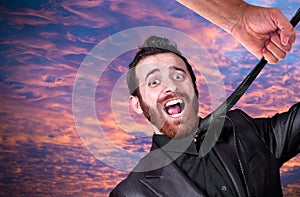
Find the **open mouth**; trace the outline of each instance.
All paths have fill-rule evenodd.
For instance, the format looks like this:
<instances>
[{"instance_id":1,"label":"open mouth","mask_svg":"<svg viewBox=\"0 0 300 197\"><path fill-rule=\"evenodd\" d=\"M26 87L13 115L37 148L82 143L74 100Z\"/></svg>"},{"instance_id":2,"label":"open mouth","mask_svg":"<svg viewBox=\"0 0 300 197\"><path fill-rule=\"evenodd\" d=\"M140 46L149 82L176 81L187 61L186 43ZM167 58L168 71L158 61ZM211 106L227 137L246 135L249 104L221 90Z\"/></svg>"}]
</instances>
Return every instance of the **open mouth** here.
<instances>
[{"instance_id":1,"label":"open mouth","mask_svg":"<svg viewBox=\"0 0 300 197\"><path fill-rule=\"evenodd\" d=\"M164 106L164 111L170 116L175 118L180 116L184 109L184 102L180 99L175 99L177 100L172 100L167 102Z\"/></svg>"}]
</instances>

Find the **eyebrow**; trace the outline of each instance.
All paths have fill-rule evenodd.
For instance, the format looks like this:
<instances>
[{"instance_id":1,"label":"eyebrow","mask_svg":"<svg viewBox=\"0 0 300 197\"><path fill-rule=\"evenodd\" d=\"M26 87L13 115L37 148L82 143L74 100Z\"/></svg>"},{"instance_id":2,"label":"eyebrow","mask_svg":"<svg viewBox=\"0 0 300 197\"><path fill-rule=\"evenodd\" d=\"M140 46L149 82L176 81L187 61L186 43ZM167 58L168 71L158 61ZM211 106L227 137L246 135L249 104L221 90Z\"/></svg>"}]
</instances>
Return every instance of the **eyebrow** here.
<instances>
[{"instance_id":1,"label":"eyebrow","mask_svg":"<svg viewBox=\"0 0 300 197\"><path fill-rule=\"evenodd\" d=\"M169 67L170 72L171 71L173 70L177 71L177 70L182 72L186 74L186 71L184 69L174 66L173 66ZM160 72L160 70L158 69L154 69L152 70L148 73L147 74L145 78L145 81L147 81L148 77L154 73L156 72Z\"/></svg>"},{"instance_id":2,"label":"eyebrow","mask_svg":"<svg viewBox=\"0 0 300 197\"><path fill-rule=\"evenodd\" d=\"M174 66L172 66L168 69L171 70L177 70L181 71L186 74L186 71L184 69Z\"/></svg>"},{"instance_id":3,"label":"eyebrow","mask_svg":"<svg viewBox=\"0 0 300 197\"><path fill-rule=\"evenodd\" d=\"M160 72L160 70L158 69L154 69L152 70L148 73L147 74L145 78L145 82L149 76L156 72Z\"/></svg>"}]
</instances>

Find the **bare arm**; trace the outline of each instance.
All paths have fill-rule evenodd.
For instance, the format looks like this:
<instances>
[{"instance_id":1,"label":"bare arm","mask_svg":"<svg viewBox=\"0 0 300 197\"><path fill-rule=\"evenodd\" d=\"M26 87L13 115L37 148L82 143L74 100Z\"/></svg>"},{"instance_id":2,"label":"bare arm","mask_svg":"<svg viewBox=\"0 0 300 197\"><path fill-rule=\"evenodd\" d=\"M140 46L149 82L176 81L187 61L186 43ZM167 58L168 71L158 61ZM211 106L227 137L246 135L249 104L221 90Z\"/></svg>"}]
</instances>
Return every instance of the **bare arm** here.
<instances>
[{"instance_id":1,"label":"bare arm","mask_svg":"<svg viewBox=\"0 0 300 197\"><path fill-rule=\"evenodd\" d=\"M290 51L295 40L295 30L286 18L281 12L281 11L275 8L270 8L255 6L249 4L241 0L176 0L197 13L211 22L217 25L232 35L253 54L258 58L264 56L269 63L276 63L280 60L285 58L286 53Z\"/></svg>"},{"instance_id":2,"label":"bare arm","mask_svg":"<svg viewBox=\"0 0 300 197\"><path fill-rule=\"evenodd\" d=\"M194 11L211 22L217 25L223 29L231 33L231 30L237 22L243 13L246 8L247 4L244 2L240 0L176 0L180 3L184 5L190 9Z\"/></svg>"}]
</instances>

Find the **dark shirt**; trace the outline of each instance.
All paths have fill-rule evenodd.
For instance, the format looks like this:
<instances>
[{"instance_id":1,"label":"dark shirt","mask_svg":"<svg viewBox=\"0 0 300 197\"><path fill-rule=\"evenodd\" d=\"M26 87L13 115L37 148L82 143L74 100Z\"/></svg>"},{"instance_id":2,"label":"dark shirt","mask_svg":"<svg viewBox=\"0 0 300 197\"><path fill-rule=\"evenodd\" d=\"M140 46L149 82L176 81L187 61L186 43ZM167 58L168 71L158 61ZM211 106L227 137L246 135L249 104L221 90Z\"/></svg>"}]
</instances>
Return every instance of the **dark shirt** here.
<instances>
[{"instance_id":1,"label":"dark shirt","mask_svg":"<svg viewBox=\"0 0 300 197\"><path fill-rule=\"evenodd\" d=\"M203 157L199 157L198 152L196 147L196 143L192 142L186 150L181 150L184 152L177 158L176 158L175 162L183 171L194 183L206 196L236 196L236 192L230 179L224 167L217 156L213 148L208 154ZM163 147L172 140L166 136L162 135L156 135L156 133L153 137L153 142L157 144L159 147ZM168 149L166 152L172 154ZM198 143L202 143L198 139Z\"/></svg>"}]
</instances>

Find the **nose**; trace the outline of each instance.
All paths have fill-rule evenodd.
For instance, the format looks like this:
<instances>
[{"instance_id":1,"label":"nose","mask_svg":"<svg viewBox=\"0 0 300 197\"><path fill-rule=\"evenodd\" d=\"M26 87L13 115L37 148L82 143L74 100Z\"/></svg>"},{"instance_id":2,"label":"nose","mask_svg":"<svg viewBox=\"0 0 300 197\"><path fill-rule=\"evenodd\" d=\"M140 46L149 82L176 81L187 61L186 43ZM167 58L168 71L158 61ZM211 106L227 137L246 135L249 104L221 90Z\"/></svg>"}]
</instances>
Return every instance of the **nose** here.
<instances>
[{"instance_id":1,"label":"nose","mask_svg":"<svg viewBox=\"0 0 300 197\"><path fill-rule=\"evenodd\" d=\"M173 82L175 81L170 80L166 80L168 81L165 81L164 85L164 89L163 92L166 93L173 93L171 92L175 93L177 89L177 85Z\"/></svg>"}]
</instances>

